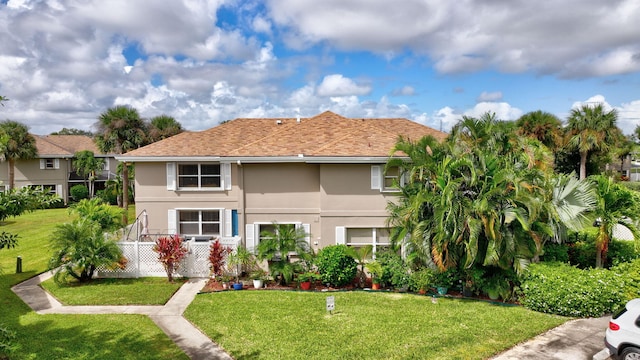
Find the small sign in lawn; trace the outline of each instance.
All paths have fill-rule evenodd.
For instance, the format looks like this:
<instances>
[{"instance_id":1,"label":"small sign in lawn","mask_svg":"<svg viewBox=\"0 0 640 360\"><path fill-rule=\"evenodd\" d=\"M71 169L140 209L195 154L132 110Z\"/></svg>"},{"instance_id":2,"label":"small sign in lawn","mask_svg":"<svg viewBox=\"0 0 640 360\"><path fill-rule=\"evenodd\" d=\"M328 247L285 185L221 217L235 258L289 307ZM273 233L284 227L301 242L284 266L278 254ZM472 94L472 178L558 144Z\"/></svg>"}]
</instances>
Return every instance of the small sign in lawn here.
<instances>
[{"instance_id":1,"label":"small sign in lawn","mask_svg":"<svg viewBox=\"0 0 640 360\"><path fill-rule=\"evenodd\" d=\"M333 296L328 296L326 299L326 310L330 312L330 313L334 310L335 306L335 297Z\"/></svg>"}]
</instances>

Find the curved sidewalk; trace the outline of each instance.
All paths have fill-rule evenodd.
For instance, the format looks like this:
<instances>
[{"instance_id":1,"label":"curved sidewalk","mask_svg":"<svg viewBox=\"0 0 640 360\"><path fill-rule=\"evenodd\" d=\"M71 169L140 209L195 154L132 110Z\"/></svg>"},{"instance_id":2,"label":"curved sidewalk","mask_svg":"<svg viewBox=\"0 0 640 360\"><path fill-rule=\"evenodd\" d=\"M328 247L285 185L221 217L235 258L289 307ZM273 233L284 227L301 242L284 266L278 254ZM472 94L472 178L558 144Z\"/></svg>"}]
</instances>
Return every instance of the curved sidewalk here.
<instances>
[{"instance_id":1,"label":"curved sidewalk","mask_svg":"<svg viewBox=\"0 0 640 360\"><path fill-rule=\"evenodd\" d=\"M11 290L17 295L38 314L140 314L149 316L154 323L160 328L193 360L217 359L226 360L233 359L198 329L181 315L206 283L207 279L191 279L181 287L165 305L149 306L64 306L57 300L42 288L39 284L53 276L51 272L46 272L12 287Z\"/></svg>"}]
</instances>

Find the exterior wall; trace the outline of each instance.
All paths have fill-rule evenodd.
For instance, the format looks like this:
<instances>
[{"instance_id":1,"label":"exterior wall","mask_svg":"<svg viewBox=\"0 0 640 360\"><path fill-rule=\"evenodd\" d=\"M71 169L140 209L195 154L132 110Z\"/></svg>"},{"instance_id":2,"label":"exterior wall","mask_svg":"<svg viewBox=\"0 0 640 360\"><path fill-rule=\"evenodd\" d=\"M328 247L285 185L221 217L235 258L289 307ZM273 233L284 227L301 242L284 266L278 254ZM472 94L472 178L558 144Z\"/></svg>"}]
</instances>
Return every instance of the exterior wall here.
<instances>
[{"instance_id":1,"label":"exterior wall","mask_svg":"<svg viewBox=\"0 0 640 360\"><path fill-rule=\"evenodd\" d=\"M237 224L240 237L246 239L246 225L281 223L292 223L308 225L311 246L316 250L336 243L336 227L355 228L386 228L387 213L386 209L387 203L395 198L396 193L371 188L371 164L311 164L299 163L249 164L231 164L231 190L208 191L180 190L167 190L167 163L136 163L136 211L147 210L151 233L166 233L170 227L167 214L173 209L228 209L237 210Z\"/></svg>"},{"instance_id":2,"label":"exterior wall","mask_svg":"<svg viewBox=\"0 0 640 360\"><path fill-rule=\"evenodd\" d=\"M65 159L59 159L59 169L40 169L40 159L34 159L32 160L24 160L16 161L15 165L14 174L15 187L18 188L29 185L56 185L58 193L65 200L67 195L67 190L66 186L70 164L69 160ZM9 186L9 161L2 161L0 164L0 179L5 187Z\"/></svg>"},{"instance_id":3,"label":"exterior wall","mask_svg":"<svg viewBox=\"0 0 640 360\"><path fill-rule=\"evenodd\" d=\"M386 209L387 203L395 198L396 193L390 192L382 192L378 189L371 189L371 164L326 164L321 166L321 230L322 238L318 240L320 248L326 246L336 244L336 227L340 226L350 228L385 228L388 215Z\"/></svg>"}]
</instances>

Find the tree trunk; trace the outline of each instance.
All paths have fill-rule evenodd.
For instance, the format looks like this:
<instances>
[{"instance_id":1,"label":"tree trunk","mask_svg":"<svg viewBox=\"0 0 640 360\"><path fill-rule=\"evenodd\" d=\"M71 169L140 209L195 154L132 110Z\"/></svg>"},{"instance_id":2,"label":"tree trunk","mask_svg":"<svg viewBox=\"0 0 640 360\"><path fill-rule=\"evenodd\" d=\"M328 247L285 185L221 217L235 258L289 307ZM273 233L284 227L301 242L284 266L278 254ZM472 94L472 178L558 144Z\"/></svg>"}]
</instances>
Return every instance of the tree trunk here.
<instances>
[{"instance_id":1,"label":"tree trunk","mask_svg":"<svg viewBox=\"0 0 640 360\"><path fill-rule=\"evenodd\" d=\"M601 268L603 267L602 260L603 251L602 250L600 247L598 247L596 253L596 268Z\"/></svg>"},{"instance_id":2,"label":"tree trunk","mask_svg":"<svg viewBox=\"0 0 640 360\"><path fill-rule=\"evenodd\" d=\"M123 176L122 183L123 187L122 194L122 206L124 210L123 217L123 225L127 226L128 222L128 214L127 216L128 208L128 196L129 198L128 189L129 185L128 172L128 166L126 162L123 162L123 166L122 175Z\"/></svg>"},{"instance_id":3,"label":"tree trunk","mask_svg":"<svg viewBox=\"0 0 640 360\"><path fill-rule=\"evenodd\" d=\"M585 179L586 177L586 168L587 158L588 152L586 151L582 151L584 152L580 152L580 180Z\"/></svg>"}]
</instances>

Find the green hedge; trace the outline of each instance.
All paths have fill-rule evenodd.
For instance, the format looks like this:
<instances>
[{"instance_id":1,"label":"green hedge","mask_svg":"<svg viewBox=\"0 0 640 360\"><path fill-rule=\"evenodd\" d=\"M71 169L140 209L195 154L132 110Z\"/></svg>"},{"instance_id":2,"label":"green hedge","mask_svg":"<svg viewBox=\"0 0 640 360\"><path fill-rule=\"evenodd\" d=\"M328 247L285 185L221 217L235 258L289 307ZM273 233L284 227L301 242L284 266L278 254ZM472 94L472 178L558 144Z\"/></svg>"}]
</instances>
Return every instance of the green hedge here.
<instances>
[{"instance_id":1,"label":"green hedge","mask_svg":"<svg viewBox=\"0 0 640 360\"><path fill-rule=\"evenodd\" d=\"M352 282L357 272L357 263L350 255L346 245L332 245L326 247L321 250L315 260L316 266L324 284L339 287L344 286Z\"/></svg>"},{"instance_id":2,"label":"green hedge","mask_svg":"<svg viewBox=\"0 0 640 360\"><path fill-rule=\"evenodd\" d=\"M562 263L530 264L528 272L524 277L521 286L522 293L521 302L527 308L541 312L574 317L596 317L611 313L625 304L625 284L624 277L606 269L581 269Z\"/></svg>"},{"instance_id":3,"label":"green hedge","mask_svg":"<svg viewBox=\"0 0 640 360\"><path fill-rule=\"evenodd\" d=\"M610 270L621 276L625 283L624 289L624 293L625 297L624 302L636 298L640 298L640 259L633 260L635 261L620 264L614 267Z\"/></svg>"}]
</instances>

